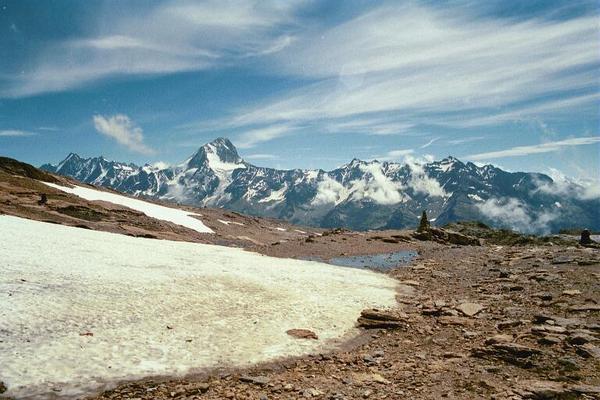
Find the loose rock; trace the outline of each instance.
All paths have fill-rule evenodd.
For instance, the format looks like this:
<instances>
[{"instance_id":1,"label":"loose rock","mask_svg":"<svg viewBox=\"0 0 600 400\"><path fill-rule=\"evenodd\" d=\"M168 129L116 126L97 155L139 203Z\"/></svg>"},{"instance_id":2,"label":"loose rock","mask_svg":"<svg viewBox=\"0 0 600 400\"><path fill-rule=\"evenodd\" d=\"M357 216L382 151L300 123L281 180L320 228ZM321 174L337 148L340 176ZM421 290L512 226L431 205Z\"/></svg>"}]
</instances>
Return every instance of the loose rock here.
<instances>
[{"instance_id":1,"label":"loose rock","mask_svg":"<svg viewBox=\"0 0 600 400\"><path fill-rule=\"evenodd\" d=\"M306 329L291 329L285 332L287 333L287 334L294 337L301 339L309 339L318 340L318 338L317 334L310 330Z\"/></svg>"},{"instance_id":2,"label":"loose rock","mask_svg":"<svg viewBox=\"0 0 600 400\"><path fill-rule=\"evenodd\" d=\"M462 303L456 308L465 315L471 317L475 316L477 314L485 308L481 305L477 303Z\"/></svg>"}]
</instances>

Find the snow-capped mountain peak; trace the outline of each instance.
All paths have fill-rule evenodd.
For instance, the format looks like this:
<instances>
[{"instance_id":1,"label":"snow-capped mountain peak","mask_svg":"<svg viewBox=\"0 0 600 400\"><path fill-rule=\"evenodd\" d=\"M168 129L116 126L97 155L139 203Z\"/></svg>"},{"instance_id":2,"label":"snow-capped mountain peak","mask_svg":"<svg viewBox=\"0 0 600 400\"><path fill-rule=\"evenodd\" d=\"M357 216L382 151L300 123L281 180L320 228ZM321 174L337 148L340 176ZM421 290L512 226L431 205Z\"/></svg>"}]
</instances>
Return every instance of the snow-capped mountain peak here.
<instances>
[{"instance_id":1,"label":"snow-capped mountain peak","mask_svg":"<svg viewBox=\"0 0 600 400\"><path fill-rule=\"evenodd\" d=\"M200 147L198 151L191 156L184 164L186 169L190 169L195 168L199 169L206 168L216 171L232 171L241 168L246 168L244 161L239 155L234 145L227 138L219 138Z\"/></svg>"}]
</instances>

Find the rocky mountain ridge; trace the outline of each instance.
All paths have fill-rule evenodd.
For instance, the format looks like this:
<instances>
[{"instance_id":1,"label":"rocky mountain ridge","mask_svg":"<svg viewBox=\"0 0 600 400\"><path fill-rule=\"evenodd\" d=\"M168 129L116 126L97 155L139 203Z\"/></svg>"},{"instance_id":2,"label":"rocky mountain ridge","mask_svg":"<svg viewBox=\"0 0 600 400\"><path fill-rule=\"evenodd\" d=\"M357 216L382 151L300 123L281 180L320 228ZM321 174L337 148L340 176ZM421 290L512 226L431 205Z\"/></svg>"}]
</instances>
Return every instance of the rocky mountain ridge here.
<instances>
[{"instance_id":1,"label":"rocky mountain ridge","mask_svg":"<svg viewBox=\"0 0 600 400\"><path fill-rule=\"evenodd\" d=\"M470 162L464 163L453 157L426 163L409 162L405 163L354 160L331 171L294 169L282 170L252 165L241 158L229 139L219 138L204 145L181 164L173 166L151 165L138 166L133 164L106 160L102 157L82 158L72 153L57 165L45 164L40 169L71 177L90 184L105 186L129 194L197 206L221 207L248 214L283 219L297 224L331 227L340 226L358 230L413 227L424 209L437 226L460 220L479 220L494 226L505 227L532 233L555 232L562 228L575 226L600 229L600 199L586 196L582 187L572 182L558 182L541 173L507 172L492 165L478 166Z\"/></svg>"}]
</instances>

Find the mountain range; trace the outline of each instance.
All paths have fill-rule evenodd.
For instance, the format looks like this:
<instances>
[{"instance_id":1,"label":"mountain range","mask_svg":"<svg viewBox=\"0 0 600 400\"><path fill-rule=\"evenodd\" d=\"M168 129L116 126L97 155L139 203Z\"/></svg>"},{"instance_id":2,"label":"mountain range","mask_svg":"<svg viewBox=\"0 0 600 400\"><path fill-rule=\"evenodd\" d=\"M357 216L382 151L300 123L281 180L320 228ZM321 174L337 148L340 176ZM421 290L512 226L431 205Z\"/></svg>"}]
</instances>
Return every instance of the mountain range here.
<instances>
[{"instance_id":1,"label":"mountain range","mask_svg":"<svg viewBox=\"0 0 600 400\"><path fill-rule=\"evenodd\" d=\"M219 138L202 146L181 164L171 166L147 164L143 166L107 160L102 157L84 158L72 153L57 165L45 164L41 169L73 178L86 183L108 187L131 195L196 206L221 207L252 215L283 219L297 224L325 227L345 227L358 230L415 227L422 211L426 210L433 224L440 225L461 220L478 220L496 227L504 227L530 233L555 232L562 228L585 227L596 230L600 229L600 198L588 192L587 188L571 181L556 181L542 173L508 172L491 165L478 166L470 162L464 163L453 157L422 163L410 161L404 163L354 160L331 171L294 169L284 170L255 166L243 160L232 143L227 138Z\"/></svg>"}]
</instances>

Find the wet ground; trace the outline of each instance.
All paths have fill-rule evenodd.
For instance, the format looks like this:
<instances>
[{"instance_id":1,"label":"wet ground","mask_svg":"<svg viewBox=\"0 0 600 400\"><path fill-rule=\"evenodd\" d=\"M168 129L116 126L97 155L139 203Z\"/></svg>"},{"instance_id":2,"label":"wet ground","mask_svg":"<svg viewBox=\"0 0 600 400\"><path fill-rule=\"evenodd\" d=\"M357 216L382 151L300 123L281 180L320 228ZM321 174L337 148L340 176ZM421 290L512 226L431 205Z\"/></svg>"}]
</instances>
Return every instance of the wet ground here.
<instances>
[{"instance_id":1,"label":"wet ground","mask_svg":"<svg viewBox=\"0 0 600 400\"><path fill-rule=\"evenodd\" d=\"M328 259L323 259L320 257L305 257L306 260L325 262L331 264L339 266L363 269L369 269L381 271L384 271L399 267L408 265L412 261L419 255L415 250L403 250L397 252L378 254L373 254L350 256L341 256Z\"/></svg>"}]
</instances>

